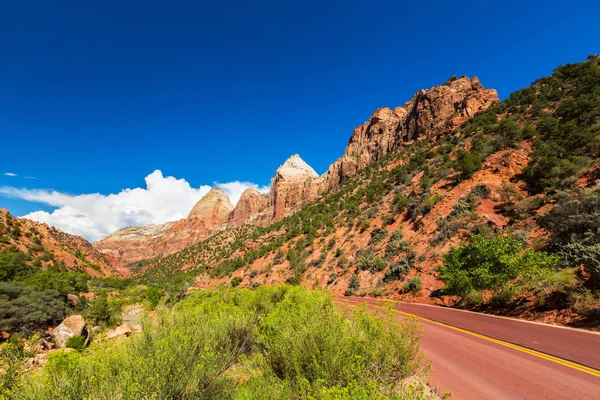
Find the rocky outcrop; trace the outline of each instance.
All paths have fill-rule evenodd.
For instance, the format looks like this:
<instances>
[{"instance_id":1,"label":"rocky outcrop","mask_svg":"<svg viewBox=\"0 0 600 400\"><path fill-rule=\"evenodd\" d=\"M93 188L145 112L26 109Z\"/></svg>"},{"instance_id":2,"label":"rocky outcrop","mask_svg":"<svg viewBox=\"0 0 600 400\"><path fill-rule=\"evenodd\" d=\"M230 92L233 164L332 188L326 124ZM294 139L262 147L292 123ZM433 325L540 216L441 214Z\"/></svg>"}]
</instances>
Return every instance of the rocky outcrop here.
<instances>
[{"instance_id":1,"label":"rocky outcrop","mask_svg":"<svg viewBox=\"0 0 600 400\"><path fill-rule=\"evenodd\" d=\"M59 326L55 328L52 334L53 340L57 347L61 348L65 346L67 341L70 337L77 336L81 336L85 327L85 322L84 318L80 315L72 315L65 319Z\"/></svg>"},{"instance_id":2,"label":"rocky outcrop","mask_svg":"<svg viewBox=\"0 0 600 400\"><path fill-rule=\"evenodd\" d=\"M334 163L323 177L324 184L322 190L326 190L355 174L360 169L401 147L405 142L421 139L451 131L478 112L484 110L499 101L496 90L484 88L476 77L453 77L443 85L417 92L413 98L402 106L391 109L386 107L379 109L361 126L356 127L351 136L344 155Z\"/></svg>"},{"instance_id":3,"label":"rocky outcrop","mask_svg":"<svg viewBox=\"0 0 600 400\"><path fill-rule=\"evenodd\" d=\"M125 336L129 336L132 334L132 330L130 326L126 323L124 323L113 330L109 330L106 335L107 340L108 339L113 339Z\"/></svg>"},{"instance_id":4,"label":"rocky outcrop","mask_svg":"<svg viewBox=\"0 0 600 400\"><path fill-rule=\"evenodd\" d=\"M205 194L192 209L187 218L189 220L196 219L200 219L208 229L220 226L226 223L229 215L234 208L228 196L221 190L217 188L212 188L206 195Z\"/></svg>"},{"instance_id":5,"label":"rocky outcrop","mask_svg":"<svg viewBox=\"0 0 600 400\"><path fill-rule=\"evenodd\" d=\"M273 209L272 220L276 221L298 210L306 203L314 199L317 193L316 188L312 183L319 178L318 174L296 154L287 159L276 171L275 175L271 181L271 186L269 194L269 204Z\"/></svg>"},{"instance_id":6,"label":"rocky outcrop","mask_svg":"<svg viewBox=\"0 0 600 400\"><path fill-rule=\"evenodd\" d=\"M268 196L261 193L258 190L251 188L244 191L235 207L229 215L228 220L228 227L238 227L247 224L251 224L262 225L270 219L261 220L258 218L262 211L268 207Z\"/></svg>"}]
</instances>

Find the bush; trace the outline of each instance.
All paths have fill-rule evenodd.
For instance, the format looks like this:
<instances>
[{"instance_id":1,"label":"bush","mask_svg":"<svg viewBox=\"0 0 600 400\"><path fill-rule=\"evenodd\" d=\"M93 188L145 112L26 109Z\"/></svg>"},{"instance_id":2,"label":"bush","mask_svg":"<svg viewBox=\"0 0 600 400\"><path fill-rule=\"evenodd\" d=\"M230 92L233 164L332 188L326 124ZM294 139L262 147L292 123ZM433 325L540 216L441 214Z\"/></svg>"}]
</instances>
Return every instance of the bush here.
<instances>
[{"instance_id":1,"label":"bush","mask_svg":"<svg viewBox=\"0 0 600 400\"><path fill-rule=\"evenodd\" d=\"M330 297L320 292L288 287L262 287L254 291L229 290L196 292L173 309L159 308L156 321L146 321L141 335L107 348L93 347L84 353L60 352L51 355L41 374L28 382L17 398L27 399L68 398L98 398L220 399L241 398L251 399L302 398L332 399L347 395L353 398L420 398L406 386L405 380L427 369L419 348L419 330L414 320L409 319L398 327L392 314L383 319L369 315L363 310L338 312Z\"/></svg>"},{"instance_id":2,"label":"bush","mask_svg":"<svg viewBox=\"0 0 600 400\"><path fill-rule=\"evenodd\" d=\"M381 227L375 227L371 232L371 243L373 244L377 243L386 238L388 234L386 229Z\"/></svg>"},{"instance_id":3,"label":"bush","mask_svg":"<svg viewBox=\"0 0 600 400\"><path fill-rule=\"evenodd\" d=\"M471 235L471 243L463 242L458 248L454 247L444 256L444 265L439 268L440 278L445 282L444 293L458 295L465 299L474 290L497 290L505 286L518 277L524 285L532 282L538 283L544 290L553 277L558 265L558 259L543 252L529 251L521 253L522 246L514 237L500 235L492 239L488 239L480 235Z\"/></svg>"},{"instance_id":4,"label":"bush","mask_svg":"<svg viewBox=\"0 0 600 400\"><path fill-rule=\"evenodd\" d=\"M456 170L460 173L459 176L460 179L465 179L469 178L477 171L481 169L482 165L482 157L477 151L469 152L463 149L458 149L456 155L456 159L454 165Z\"/></svg>"},{"instance_id":5,"label":"bush","mask_svg":"<svg viewBox=\"0 0 600 400\"><path fill-rule=\"evenodd\" d=\"M355 272L351 277L348 288L347 289L345 293L345 296L353 296L358 289L360 289L360 282L358 278L358 274Z\"/></svg>"},{"instance_id":6,"label":"bush","mask_svg":"<svg viewBox=\"0 0 600 400\"><path fill-rule=\"evenodd\" d=\"M405 284L403 285L402 289L403 293L406 293L411 292L414 294L418 293L422 288L422 286L421 279L419 275L414 276L416 277L411 278L411 280Z\"/></svg>"},{"instance_id":7,"label":"bush","mask_svg":"<svg viewBox=\"0 0 600 400\"><path fill-rule=\"evenodd\" d=\"M397 262L392 264L386 271L384 277L384 281L387 282L395 280L402 280L406 274L411 270L411 264L409 258L403 257Z\"/></svg>"},{"instance_id":8,"label":"bush","mask_svg":"<svg viewBox=\"0 0 600 400\"><path fill-rule=\"evenodd\" d=\"M40 290L33 287L24 286L22 283L0 282L0 330L5 330L9 332L20 332L27 335L40 328L48 326L55 326L63 320L67 313L66 299L54 289Z\"/></svg>"},{"instance_id":9,"label":"bush","mask_svg":"<svg viewBox=\"0 0 600 400\"><path fill-rule=\"evenodd\" d=\"M145 296L152 308L156 307L159 304L165 293L158 287L154 285L148 287L145 293Z\"/></svg>"},{"instance_id":10,"label":"bush","mask_svg":"<svg viewBox=\"0 0 600 400\"><path fill-rule=\"evenodd\" d=\"M75 335L67 339L66 343L66 347L75 349L76 351L81 352L85 349L84 342L85 344L85 337L79 335Z\"/></svg>"},{"instance_id":11,"label":"bush","mask_svg":"<svg viewBox=\"0 0 600 400\"><path fill-rule=\"evenodd\" d=\"M565 261L571 265L576 266L583 265L591 284L600 287L600 212L600 189L595 190L585 190L575 194L560 194L556 205L548 212L540 216L537 220L540 225L552 233L552 238L549 249L553 252L562 256Z\"/></svg>"},{"instance_id":12,"label":"bush","mask_svg":"<svg viewBox=\"0 0 600 400\"><path fill-rule=\"evenodd\" d=\"M93 300L88 310L88 315L94 323L110 326L116 325L119 320L119 311L117 308L116 304L110 304L107 297L106 293L103 293Z\"/></svg>"},{"instance_id":13,"label":"bush","mask_svg":"<svg viewBox=\"0 0 600 400\"><path fill-rule=\"evenodd\" d=\"M230 283L231 287L234 288L238 286L243 280L243 278L238 276L233 278L232 279Z\"/></svg>"},{"instance_id":14,"label":"bush","mask_svg":"<svg viewBox=\"0 0 600 400\"><path fill-rule=\"evenodd\" d=\"M387 266L386 262L380 257L375 255L372 250L367 250L364 254L358 257L356 265L358 270L367 270L373 273L381 271Z\"/></svg>"}]
</instances>

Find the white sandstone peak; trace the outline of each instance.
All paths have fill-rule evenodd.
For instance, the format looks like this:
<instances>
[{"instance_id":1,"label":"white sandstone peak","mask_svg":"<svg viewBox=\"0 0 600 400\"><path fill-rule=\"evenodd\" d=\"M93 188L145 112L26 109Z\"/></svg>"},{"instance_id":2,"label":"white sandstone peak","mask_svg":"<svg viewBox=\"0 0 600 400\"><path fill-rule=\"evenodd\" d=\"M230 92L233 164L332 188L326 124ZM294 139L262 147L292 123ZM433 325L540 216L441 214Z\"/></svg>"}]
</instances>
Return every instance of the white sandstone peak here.
<instances>
[{"instance_id":1,"label":"white sandstone peak","mask_svg":"<svg viewBox=\"0 0 600 400\"><path fill-rule=\"evenodd\" d=\"M282 176L286 176L307 175L314 177L318 177L319 176L314 169L307 164L298 154L295 154L290 157L277 169L277 173Z\"/></svg>"}]
</instances>

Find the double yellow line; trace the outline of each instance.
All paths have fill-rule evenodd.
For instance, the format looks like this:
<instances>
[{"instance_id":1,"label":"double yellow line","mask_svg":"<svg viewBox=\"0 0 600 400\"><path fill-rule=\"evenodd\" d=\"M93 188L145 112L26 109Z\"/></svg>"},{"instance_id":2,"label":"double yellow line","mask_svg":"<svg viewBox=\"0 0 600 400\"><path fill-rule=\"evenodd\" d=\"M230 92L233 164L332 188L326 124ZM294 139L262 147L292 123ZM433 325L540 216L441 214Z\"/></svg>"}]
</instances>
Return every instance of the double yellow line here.
<instances>
[{"instance_id":1,"label":"double yellow line","mask_svg":"<svg viewBox=\"0 0 600 400\"><path fill-rule=\"evenodd\" d=\"M434 324L475 337L504 346L527 354L553 362L588 374L600 378L600 371L596 369L577 363L534 350L508 342L461 328L450 325L402 311L398 310L394 306L391 310L397 313L415 318L419 320ZM360 304L364 304L385 310L390 308L364 303Z\"/></svg>"}]
</instances>

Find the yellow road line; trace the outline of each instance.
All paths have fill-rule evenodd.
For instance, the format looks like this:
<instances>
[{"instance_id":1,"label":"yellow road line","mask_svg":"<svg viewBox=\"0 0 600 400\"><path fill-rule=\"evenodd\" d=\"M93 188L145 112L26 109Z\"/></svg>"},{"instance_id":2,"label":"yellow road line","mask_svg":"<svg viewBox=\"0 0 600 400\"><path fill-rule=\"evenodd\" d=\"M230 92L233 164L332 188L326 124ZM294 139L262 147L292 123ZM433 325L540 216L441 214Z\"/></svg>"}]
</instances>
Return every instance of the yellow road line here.
<instances>
[{"instance_id":1,"label":"yellow road line","mask_svg":"<svg viewBox=\"0 0 600 400\"><path fill-rule=\"evenodd\" d=\"M485 340L525 353L580 371L600 378L600 371L596 369L577 363L541 352L508 342L485 335L426 318L402 311L399 310L394 307L392 311L427 322L441 326ZM381 309L388 310L389 308L384 307L361 302L358 300L354 300L362 304L369 305Z\"/></svg>"}]
</instances>

